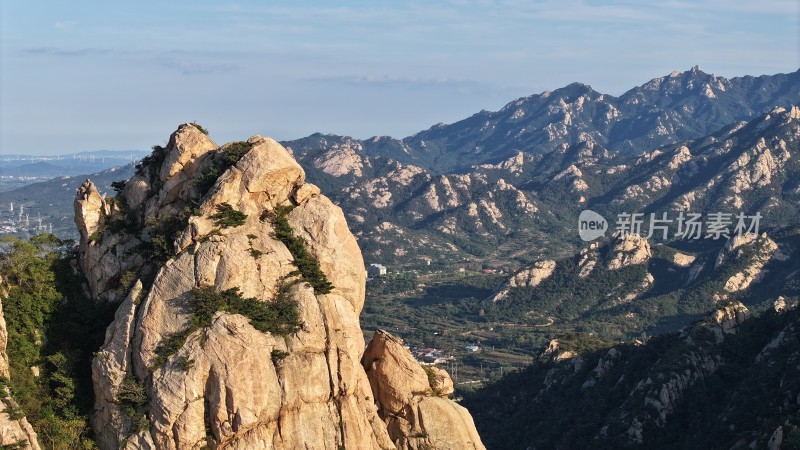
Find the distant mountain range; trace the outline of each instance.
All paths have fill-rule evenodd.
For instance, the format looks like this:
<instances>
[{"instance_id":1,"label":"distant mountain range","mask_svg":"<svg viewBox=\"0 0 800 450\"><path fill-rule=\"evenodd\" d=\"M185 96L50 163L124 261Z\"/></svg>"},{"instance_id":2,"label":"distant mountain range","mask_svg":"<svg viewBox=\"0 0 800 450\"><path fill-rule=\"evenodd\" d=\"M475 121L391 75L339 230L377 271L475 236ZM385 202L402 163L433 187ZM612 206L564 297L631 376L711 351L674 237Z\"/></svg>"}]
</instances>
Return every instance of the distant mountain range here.
<instances>
[{"instance_id":1,"label":"distant mountain range","mask_svg":"<svg viewBox=\"0 0 800 450\"><path fill-rule=\"evenodd\" d=\"M362 143L348 138L318 137L316 148L290 147L311 178L346 211L368 261L412 265L429 259L480 265L493 260L509 263L524 263L547 257L572 255L578 249L577 217L583 209L593 209L611 220L621 213L668 213L675 217L680 211L698 213L759 213L764 217L762 227L784 226L797 220L800 192L800 159L797 154L800 129L800 109L778 107L747 122L734 122L707 136L671 144L634 154L614 152L591 138L572 144L562 144L548 154L536 155L520 152L493 164L478 164L461 173L441 174L387 157L370 157Z\"/></svg>"},{"instance_id":2,"label":"distant mountain range","mask_svg":"<svg viewBox=\"0 0 800 450\"><path fill-rule=\"evenodd\" d=\"M450 125L439 125L401 140L384 136L361 140L343 136L315 134L302 139L284 142L307 172L310 179L343 208L368 261L410 266L430 261L479 267L502 265L516 267L541 259L574 255L580 244L576 229L578 213L588 207L612 219L617 213L691 210L708 213L721 208L732 211L762 211L765 226L779 226L794 220L798 213L800 162L796 156L799 115L791 106L800 104L800 73L726 79L694 69L650 80L618 97L600 94L577 82L557 90L515 100L496 112L484 111ZM52 206L46 213L68 218L72 206L34 196L63 189L63 180L3 193L3 201L32 201ZM126 174L93 175L123 179Z\"/></svg>"},{"instance_id":3,"label":"distant mountain range","mask_svg":"<svg viewBox=\"0 0 800 450\"><path fill-rule=\"evenodd\" d=\"M587 85L575 83L556 90L518 99L509 103L497 112L483 111L450 125L440 124L401 140L388 137L379 137L358 141L345 138L359 144L363 155L374 157L388 157L402 163L417 165L433 173L467 172L474 165L499 162L519 152L534 155L549 153L563 146L591 140L615 152L636 154L676 142L700 138L734 122L751 119L778 106L786 108L800 103L800 72L755 77L747 76L728 79L705 73L696 67L683 73L677 72L652 80L617 97L597 92ZM289 146L302 152L326 147L342 140L341 136L316 134L304 139L284 142Z\"/></svg>"}]
</instances>

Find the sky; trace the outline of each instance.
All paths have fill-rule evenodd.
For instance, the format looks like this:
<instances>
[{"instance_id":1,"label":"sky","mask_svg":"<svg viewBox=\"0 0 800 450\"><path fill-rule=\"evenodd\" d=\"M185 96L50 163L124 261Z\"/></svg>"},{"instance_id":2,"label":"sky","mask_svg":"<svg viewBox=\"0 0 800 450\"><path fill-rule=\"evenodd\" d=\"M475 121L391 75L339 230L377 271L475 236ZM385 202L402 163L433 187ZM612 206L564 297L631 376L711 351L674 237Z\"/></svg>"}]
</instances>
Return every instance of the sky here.
<instances>
[{"instance_id":1,"label":"sky","mask_svg":"<svg viewBox=\"0 0 800 450\"><path fill-rule=\"evenodd\" d=\"M484 0L258 1L223 2L206 0L117 2L85 0L79 2L0 0L0 154L52 154L104 149L145 149L164 142L180 123L195 121L205 126L218 144L259 134L286 141L318 132L365 138L381 134L402 138L441 122L452 123L484 109L497 110L510 101L579 81L603 93L618 95L653 78L698 65L703 71L727 77L795 72L800 66L800 1L796 0L594 0Z\"/></svg>"}]
</instances>

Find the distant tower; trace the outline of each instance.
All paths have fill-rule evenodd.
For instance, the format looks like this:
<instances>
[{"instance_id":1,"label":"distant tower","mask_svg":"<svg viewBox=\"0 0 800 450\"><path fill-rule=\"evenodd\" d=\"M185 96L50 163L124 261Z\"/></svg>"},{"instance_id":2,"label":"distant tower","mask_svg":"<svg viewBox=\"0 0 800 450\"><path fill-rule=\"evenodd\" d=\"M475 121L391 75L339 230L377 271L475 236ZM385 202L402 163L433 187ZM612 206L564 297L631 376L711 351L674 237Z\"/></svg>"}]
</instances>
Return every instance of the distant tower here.
<instances>
[{"instance_id":1,"label":"distant tower","mask_svg":"<svg viewBox=\"0 0 800 450\"><path fill-rule=\"evenodd\" d=\"M29 229L30 227L29 216L27 213L25 216L25 228Z\"/></svg>"},{"instance_id":2,"label":"distant tower","mask_svg":"<svg viewBox=\"0 0 800 450\"><path fill-rule=\"evenodd\" d=\"M10 212L13 216L14 210L14 204L12 201L10 204Z\"/></svg>"}]
</instances>

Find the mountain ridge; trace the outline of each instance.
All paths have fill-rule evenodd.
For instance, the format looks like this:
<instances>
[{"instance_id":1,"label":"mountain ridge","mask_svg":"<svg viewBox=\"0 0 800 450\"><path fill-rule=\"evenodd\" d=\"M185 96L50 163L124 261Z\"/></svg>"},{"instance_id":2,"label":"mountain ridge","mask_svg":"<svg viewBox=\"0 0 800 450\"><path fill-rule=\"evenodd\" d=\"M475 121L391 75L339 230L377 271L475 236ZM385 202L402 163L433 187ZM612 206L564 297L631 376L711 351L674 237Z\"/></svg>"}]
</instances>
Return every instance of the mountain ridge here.
<instances>
[{"instance_id":1,"label":"mountain ridge","mask_svg":"<svg viewBox=\"0 0 800 450\"><path fill-rule=\"evenodd\" d=\"M516 151L534 154L548 153L562 143L571 144L590 139L622 153L640 153L666 144L709 134L737 120L746 120L778 106L786 107L800 103L800 71L787 74L736 77L728 79L703 72L696 66L689 70L655 78L622 94L618 97L597 92L588 85L576 82L555 90L518 98L508 103L496 112L482 111L450 124L439 124L401 139L381 137L359 140L344 136L315 134L311 135L350 139L359 142L368 156L389 156L403 163L419 165L436 173L458 172L468 169L470 165L494 162L509 157ZM302 139L283 141L288 147L305 147Z\"/></svg>"}]
</instances>

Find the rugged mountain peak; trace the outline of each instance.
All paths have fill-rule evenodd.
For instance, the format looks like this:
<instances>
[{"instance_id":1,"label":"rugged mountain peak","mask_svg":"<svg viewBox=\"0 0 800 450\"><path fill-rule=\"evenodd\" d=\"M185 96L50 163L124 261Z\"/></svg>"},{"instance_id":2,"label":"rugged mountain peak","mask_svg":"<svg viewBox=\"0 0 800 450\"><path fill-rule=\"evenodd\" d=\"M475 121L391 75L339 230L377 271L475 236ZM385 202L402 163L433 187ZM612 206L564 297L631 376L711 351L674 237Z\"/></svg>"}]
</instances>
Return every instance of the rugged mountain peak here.
<instances>
[{"instance_id":1,"label":"rugged mountain peak","mask_svg":"<svg viewBox=\"0 0 800 450\"><path fill-rule=\"evenodd\" d=\"M191 163L195 162L202 156L218 147L203 131L202 129L192 124L185 124L180 126L176 132L171 136L167 148L171 150L168 152L160 169L160 176L163 182L169 179L182 172L187 176L192 174Z\"/></svg>"},{"instance_id":2,"label":"rugged mountain peak","mask_svg":"<svg viewBox=\"0 0 800 450\"><path fill-rule=\"evenodd\" d=\"M715 267L718 267L730 259L743 262L741 269L731 276L724 285L724 289L729 292L738 292L746 289L763 278L767 271L764 267L773 259L789 258L781 252L776 242L765 233L758 236L751 232L740 236L735 236L728 240L725 246L718 254Z\"/></svg>"},{"instance_id":3,"label":"rugged mountain peak","mask_svg":"<svg viewBox=\"0 0 800 450\"><path fill-rule=\"evenodd\" d=\"M724 336L730 334L736 334L740 325L750 318L750 311L745 305L739 302L731 302L719 308L711 314L709 322L702 324L715 334L717 343L721 343L724 339Z\"/></svg>"},{"instance_id":4,"label":"rugged mountain peak","mask_svg":"<svg viewBox=\"0 0 800 450\"><path fill-rule=\"evenodd\" d=\"M453 392L453 384L447 372L434 366L421 366L403 345L402 341L383 330L377 330L365 351L362 362L369 378L373 394L377 402L379 415L386 423L391 437L399 449L445 448L470 449L484 449L470 416L466 409L446 397Z\"/></svg>"},{"instance_id":5,"label":"rugged mountain peak","mask_svg":"<svg viewBox=\"0 0 800 450\"><path fill-rule=\"evenodd\" d=\"M86 180L79 188L75 205L76 218L81 237L86 239L101 228L105 222L105 218L108 212L103 198L95 186L90 180Z\"/></svg>"},{"instance_id":6,"label":"rugged mountain peak","mask_svg":"<svg viewBox=\"0 0 800 450\"><path fill-rule=\"evenodd\" d=\"M649 243L645 237L634 234L626 234L615 239L611 245L608 257L607 267L610 271L633 265L645 263L651 258L652 252Z\"/></svg>"},{"instance_id":7,"label":"rugged mountain peak","mask_svg":"<svg viewBox=\"0 0 800 450\"><path fill-rule=\"evenodd\" d=\"M531 159L530 157L526 158L526 155L522 151L517 151L514 155L495 164L482 164L473 166L473 170L481 169L490 170L504 170L514 174L519 174L523 173L524 167L527 161Z\"/></svg>"},{"instance_id":8,"label":"rugged mountain peak","mask_svg":"<svg viewBox=\"0 0 800 450\"><path fill-rule=\"evenodd\" d=\"M305 174L286 149L272 139L257 136L218 147L197 127L188 123L173 134L166 148L157 148L115 199L100 199L100 205L108 210L98 236L88 239L88 226L83 226L81 263L96 298L122 301L93 367L97 412L93 421L101 448L178 449L211 446L230 448L394 448L399 435L379 416L371 380L361 363L365 346L358 319L364 301L365 271L359 247L349 230L342 211L305 180ZM427 434L480 442L473 427L452 428L453 417L471 425L471 419L465 410L438 396L440 401L419 401L438 410L420 408ZM98 203L89 184L76 199L77 223L93 223L87 205ZM415 383L419 372L393 374L398 383ZM450 378L435 371L436 388L444 393ZM456 412L442 416L439 409Z\"/></svg>"}]
</instances>

